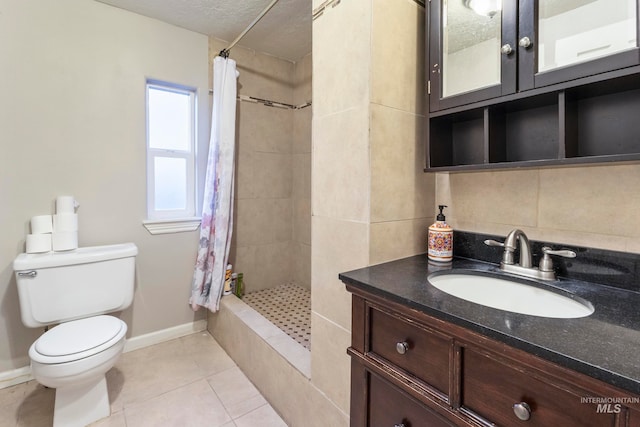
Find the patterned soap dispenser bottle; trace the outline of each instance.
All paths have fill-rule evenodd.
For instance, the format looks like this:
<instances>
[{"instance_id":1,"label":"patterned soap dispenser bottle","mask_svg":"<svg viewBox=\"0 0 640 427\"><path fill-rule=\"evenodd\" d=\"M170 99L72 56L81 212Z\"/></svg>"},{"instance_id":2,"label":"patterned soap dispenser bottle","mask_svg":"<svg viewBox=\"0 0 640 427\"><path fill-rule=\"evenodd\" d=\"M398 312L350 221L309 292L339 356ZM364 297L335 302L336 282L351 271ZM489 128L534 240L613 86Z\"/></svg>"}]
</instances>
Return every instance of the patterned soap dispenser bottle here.
<instances>
[{"instance_id":1,"label":"patterned soap dispenser bottle","mask_svg":"<svg viewBox=\"0 0 640 427\"><path fill-rule=\"evenodd\" d=\"M431 225L428 230L428 256L429 260L444 263L451 262L453 257L453 229L446 223L446 219L443 210L447 205L439 205L439 213L436 218L436 222Z\"/></svg>"}]
</instances>

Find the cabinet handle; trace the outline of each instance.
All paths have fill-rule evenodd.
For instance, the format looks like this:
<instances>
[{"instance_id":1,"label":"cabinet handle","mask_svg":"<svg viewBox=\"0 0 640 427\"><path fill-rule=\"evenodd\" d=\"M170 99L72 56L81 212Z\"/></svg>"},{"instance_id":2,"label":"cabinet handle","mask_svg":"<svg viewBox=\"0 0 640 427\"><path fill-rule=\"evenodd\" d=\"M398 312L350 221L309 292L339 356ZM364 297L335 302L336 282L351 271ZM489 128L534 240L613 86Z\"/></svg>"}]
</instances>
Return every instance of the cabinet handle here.
<instances>
[{"instance_id":1,"label":"cabinet handle","mask_svg":"<svg viewBox=\"0 0 640 427\"><path fill-rule=\"evenodd\" d=\"M398 342L396 345L396 351L400 354L405 354L409 349L409 344L405 341L401 342Z\"/></svg>"},{"instance_id":2,"label":"cabinet handle","mask_svg":"<svg viewBox=\"0 0 640 427\"><path fill-rule=\"evenodd\" d=\"M405 427L405 424L403 423L397 423L399 424L394 424L394 427Z\"/></svg>"},{"instance_id":3,"label":"cabinet handle","mask_svg":"<svg viewBox=\"0 0 640 427\"><path fill-rule=\"evenodd\" d=\"M504 44L501 48L500 50L502 54L508 55L512 53L513 51L513 49L510 44Z\"/></svg>"},{"instance_id":4,"label":"cabinet handle","mask_svg":"<svg viewBox=\"0 0 640 427\"><path fill-rule=\"evenodd\" d=\"M519 41L519 46L525 48L529 48L532 44L531 40L529 37L525 36L526 37L522 37Z\"/></svg>"},{"instance_id":5,"label":"cabinet handle","mask_svg":"<svg viewBox=\"0 0 640 427\"><path fill-rule=\"evenodd\" d=\"M521 402L513 405L513 409L514 413L518 419L525 421L529 420L531 416L531 409L529 405L525 402Z\"/></svg>"}]
</instances>

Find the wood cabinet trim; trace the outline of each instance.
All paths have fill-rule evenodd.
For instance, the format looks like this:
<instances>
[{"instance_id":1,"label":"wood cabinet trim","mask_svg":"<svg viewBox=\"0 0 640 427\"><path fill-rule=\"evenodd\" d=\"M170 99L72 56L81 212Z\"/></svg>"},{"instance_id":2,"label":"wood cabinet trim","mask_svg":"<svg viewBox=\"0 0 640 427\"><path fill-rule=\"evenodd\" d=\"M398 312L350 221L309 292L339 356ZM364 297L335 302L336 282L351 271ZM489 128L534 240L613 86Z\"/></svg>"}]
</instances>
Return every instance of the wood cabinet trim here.
<instances>
[{"instance_id":1,"label":"wood cabinet trim","mask_svg":"<svg viewBox=\"0 0 640 427\"><path fill-rule=\"evenodd\" d=\"M552 384L559 392L568 393L577 399L588 396L614 398L628 398L633 396L629 393L590 377L477 333L411 308L407 306L347 285L348 290L354 294L354 307L363 321L359 321L354 317L354 325L365 326L365 333L354 332L359 338L353 342L364 342L363 352L353 346L346 351L352 358L352 363L359 365L365 370L381 376L458 425L487 427L494 424L464 406L462 399L462 388L464 371L464 351L472 351L539 381ZM448 396L409 372L404 371L392 363L374 353L369 352L368 336L371 332L371 310L377 310L388 316L392 316L435 336L446 339L450 342L449 359L449 385ZM640 404L628 404L622 406L622 411L615 416L615 427L633 427L640 424ZM361 402L366 399L356 392L356 399L352 396L353 410L359 411L357 401ZM358 377L356 387L366 387Z\"/></svg>"}]
</instances>

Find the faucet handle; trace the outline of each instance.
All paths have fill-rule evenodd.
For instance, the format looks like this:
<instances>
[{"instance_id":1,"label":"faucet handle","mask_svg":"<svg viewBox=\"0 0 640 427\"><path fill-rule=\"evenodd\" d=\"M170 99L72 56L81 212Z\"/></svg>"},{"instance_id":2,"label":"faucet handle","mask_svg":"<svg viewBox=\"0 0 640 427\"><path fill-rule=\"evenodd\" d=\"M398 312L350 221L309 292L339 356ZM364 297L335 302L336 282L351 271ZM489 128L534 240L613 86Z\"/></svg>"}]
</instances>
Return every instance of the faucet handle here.
<instances>
[{"instance_id":1,"label":"faucet handle","mask_svg":"<svg viewBox=\"0 0 640 427\"><path fill-rule=\"evenodd\" d=\"M540 271L553 271L553 264L552 260L549 255L554 255L563 257L568 258L575 258L576 254L574 251L566 249L560 250L554 250L551 248L546 246L542 248L543 257L540 261L539 268Z\"/></svg>"},{"instance_id":2,"label":"faucet handle","mask_svg":"<svg viewBox=\"0 0 640 427\"><path fill-rule=\"evenodd\" d=\"M554 255L563 257L568 258L574 258L577 256L575 251L570 250L566 249L560 250L554 250L549 247L544 247L542 248L542 252L546 255Z\"/></svg>"},{"instance_id":3,"label":"faucet handle","mask_svg":"<svg viewBox=\"0 0 640 427\"><path fill-rule=\"evenodd\" d=\"M511 265L514 264L513 254L513 250L511 250L504 244L506 243L496 241L491 239L488 239L483 242L488 246L497 247L504 247L505 251L503 252L502 263Z\"/></svg>"}]
</instances>

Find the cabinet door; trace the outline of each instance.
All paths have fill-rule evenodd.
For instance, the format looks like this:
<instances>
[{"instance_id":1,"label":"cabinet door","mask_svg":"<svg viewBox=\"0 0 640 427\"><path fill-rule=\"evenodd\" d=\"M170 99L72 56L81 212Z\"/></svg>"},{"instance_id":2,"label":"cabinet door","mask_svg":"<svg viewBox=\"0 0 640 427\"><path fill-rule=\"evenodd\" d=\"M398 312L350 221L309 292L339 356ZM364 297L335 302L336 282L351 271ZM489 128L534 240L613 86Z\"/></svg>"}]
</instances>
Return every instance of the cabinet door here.
<instances>
[{"instance_id":1,"label":"cabinet door","mask_svg":"<svg viewBox=\"0 0 640 427\"><path fill-rule=\"evenodd\" d=\"M519 13L519 40L518 45L519 69L518 90L521 91L563 82L640 64L640 51L638 47L638 0L579 0L569 1L547 0L520 0Z\"/></svg>"},{"instance_id":2,"label":"cabinet door","mask_svg":"<svg viewBox=\"0 0 640 427\"><path fill-rule=\"evenodd\" d=\"M483 2L478 0L433 0L428 3L429 41L429 63L428 75L430 90L430 110L435 111L509 94L516 91L516 64L517 0L492 0ZM487 2L498 7L484 9L480 6Z\"/></svg>"}]
</instances>

